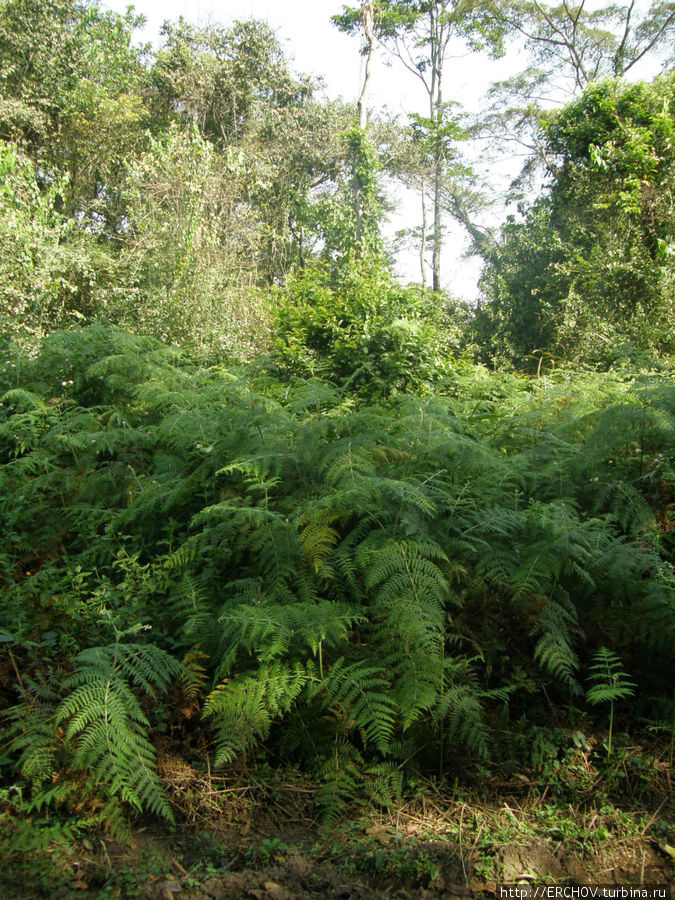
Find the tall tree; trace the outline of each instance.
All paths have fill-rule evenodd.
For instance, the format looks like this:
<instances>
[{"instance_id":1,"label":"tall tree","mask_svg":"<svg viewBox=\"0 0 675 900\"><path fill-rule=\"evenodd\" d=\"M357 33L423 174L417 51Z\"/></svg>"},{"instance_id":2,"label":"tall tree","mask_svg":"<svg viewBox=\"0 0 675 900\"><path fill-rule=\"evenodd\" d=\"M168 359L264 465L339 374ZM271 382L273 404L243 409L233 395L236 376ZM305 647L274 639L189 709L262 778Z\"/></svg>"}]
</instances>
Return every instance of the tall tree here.
<instances>
[{"instance_id":1,"label":"tall tree","mask_svg":"<svg viewBox=\"0 0 675 900\"><path fill-rule=\"evenodd\" d=\"M648 55L661 56L666 65L672 50L672 40L675 33L675 4L670 0L654 0L646 10L638 0L631 0L625 5L590 6L585 0L575 3L564 2L555 6L536 0L502 0L497 5L497 15L510 33L523 39L535 65L550 77L562 76L573 89L582 90L590 83L605 77L623 77Z\"/></svg>"},{"instance_id":2,"label":"tall tree","mask_svg":"<svg viewBox=\"0 0 675 900\"><path fill-rule=\"evenodd\" d=\"M303 263L314 242L315 220L311 207L316 194L330 191L345 162L346 150L340 135L352 124L343 107L314 100L312 81L292 74L275 33L261 21L235 22L227 29L220 26L196 27L182 20L164 27L165 44L157 54L151 75L157 91L155 121L195 126L204 140L231 161L222 170L232 172L237 204L260 223L250 255L255 283L270 283L284 275L295 262Z\"/></svg>"},{"instance_id":3,"label":"tall tree","mask_svg":"<svg viewBox=\"0 0 675 900\"><path fill-rule=\"evenodd\" d=\"M368 149L366 145L367 140L366 129L368 122L368 111L366 102L371 73L371 66L375 44L374 23L374 0L362 0L361 11L361 26L365 42L362 54L364 58L364 73L361 89L357 103L358 127L361 133L360 139L352 135L350 146L354 169L352 178L355 227L355 242L357 247L361 245L363 234L363 170L367 165L366 153Z\"/></svg>"},{"instance_id":4,"label":"tall tree","mask_svg":"<svg viewBox=\"0 0 675 900\"><path fill-rule=\"evenodd\" d=\"M120 155L120 148L110 152L109 143L125 141L128 149L129 134L127 130L130 108L140 118L145 71L143 60L145 49L132 45L133 30L144 21L129 11L123 16L100 9L98 3L81 0L6 0L0 6L0 138L18 142L43 168L55 166L69 169L69 178L78 178L77 166L82 163L81 153L76 160L77 142L88 140L92 132L97 136L88 150L105 165L109 156ZM85 190L93 190L89 179Z\"/></svg>"},{"instance_id":5,"label":"tall tree","mask_svg":"<svg viewBox=\"0 0 675 900\"><path fill-rule=\"evenodd\" d=\"M675 74L656 79L653 84L607 80L590 85L576 100L564 107L546 129L546 149L552 164L552 186L524 214L523 222L512 218L503 229L502 244L491 251L481 282L488 301L481 307L478 318L488 355L501 355L517 361L537 350L585 362L610 363L624 344L643 351L672 352L675 329L675 269L672 249L675 236L672 212L675 189L674 123Z\"/></svg>"},{"instance_id":6,"label":"tall tree","mask_svg":"<svg viewBox=\"0 0 675 900\"><path fill-rule=\"evenodd\" d=\"M516 75L494 85L491 91L493 102L492 113L485 118L488 133L517 142L527 150L530 157L524 173L541 165L547 170L556 164L546 155L547 145L542 125L550 116L550 109L563 105L593 82L606 78L621 78L633 72L638 64L649 61L653 70L660 65L665 72L673 62L672 46L675 35L675 3L671 0L654 0L649 5L643 0L630 0L624 5L591 5L585 0L550 5L540 0L498 0L493 7L495 18L510 38L520 42L529 58L529 65Z\"/></svg>"},{"instance_id":7,"label":"tall tree","mask_svg":"<svg viewBox=\"0 0 675 900\"><path fill-rule=\"evenodd\" d=\"M471 41L474 45L479 42L488 43L495 49L499 46L499 30L488 31L485 27L486 20L477 4L460 0L380 0L374 8L374 25L375 33L381 44L405 66L423 85L427 97L428 116L417 116L418 126L426 130L431 153L433 171L432 180L433 215L432 238L432 288L437 291L441 289L441 257L443 237L443 191L444 173L448 160L452 158L451 145L459 130L451 114L453 105L446 102L444 91L445 69L452 41L458 38ZM341 30L352 33L358 28L363 18L361 9L345 7L343 13L332 19Z\"/></svg>"},{"instance_id":8,"label":"tall tree","mask_svg":"<svg viewBox=\"0 0 675 900\"><path fill-rule=\"evenodd\" d=\"M148 114L144 49L133 45L133 29L141 22L131 11L123 16L102 10L97 2L78 0L6 0L0 4L0 156L3 160L0 195L0 226L4 256L2 269L7 279L0 303L3 317L8 311L15 321L7 328L18 335L32 335L97 314L94 293L115 262L111 245L117 242L128 221L119 196L127 167L147 141Z\"/></svg>"},{"instance_id":9,"label":"tall tree","mask_svg":"<svg viewBox=\"0 0 675 900\"><path fill-rule=\"evenodd\" d=\"M158 102L166 117L194 123L208 140L220 146L235 143L243 138L262 108L297 106L312 94L312 87L309 79L296 79L291 74L281 46L272 29L262 21L236 21L228 28L217 25L197 27L180 18L177 23L168 23L163 27L164 45L157 53L152 75L157 91Z\"/></svg>"},{"instance_id":10,"label":"tall tree","mask_svg":"<svg viewBox=\"0 0 675 900\"><path fill-rule=\"evenodd\" d=\"M368 116L366 101L371 72L371 66L375 44L374 21L374 0L362 0L361 15L361 22L365 43L362 53L364 57L364 73L362 85L357 105L359 124L359 128L364 130L367 126Z\"/></svg>"}]
</instances>

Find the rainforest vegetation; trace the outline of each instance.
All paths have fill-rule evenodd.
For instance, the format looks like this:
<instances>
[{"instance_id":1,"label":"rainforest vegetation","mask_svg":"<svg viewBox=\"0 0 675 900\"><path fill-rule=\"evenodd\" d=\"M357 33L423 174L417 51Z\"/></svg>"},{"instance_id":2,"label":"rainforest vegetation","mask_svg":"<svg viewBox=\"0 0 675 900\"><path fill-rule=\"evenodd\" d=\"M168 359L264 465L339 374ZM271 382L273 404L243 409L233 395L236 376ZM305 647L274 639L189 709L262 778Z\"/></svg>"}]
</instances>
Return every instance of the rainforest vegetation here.
<instances>
[{"instance_id":1,"label":"rainforest vegetation","mask_svg":"<svg viewBox=\"0 0 675 900\"><path fill-rule=\"evenodd\" d=\"M671 776L675 733L675 76L671 66L674 6L548 6L535 0L367 0L335 17L335 26L360 38L365 75L359 104L326 100L314 78L294 73L274 32L260 20L201 26L169 21L157 47L140 45L134 11L121 16L84 0L0 0L0 848L10 896L167 896L249 896L203 885L246 864L263 868L291 851L278 836L228 852L213 836L223 822L247 835L254 806L288 810L288 795L305 798L302 816L336 828L367 809L400 825L404 810L444 806L457 812L433 845L348 844L313 852L315 875L327 861L442 895L438 840L453 841L463 887L520 877L525 857L507 860L498 847L535 840L590 859L610 840L642 840L642 876L665 880L675 841ZM501 228L481 225L481 193L466 146L485 137L529 148ZM448 100L453 46L494 56L520 51L527 68L492 90L492 108L462 113ZM368 110L368 66L375 47L424 83L429 109L403 122ZM404 238L420 249L420 281L404 285L396 278L383 220L402 188L416 193L424 213ZM442 289L443 234L449 221L462 223L483 266L477 305ZM133 871L110 863L111 841L133 841L140 826L191 835L191 851ZM272 878L257 896L314 896L308 879L291 893ZM551 852L526 878L569 876ZM632 69L647 58L661 74L636 81ZM526 797L534 805L524 826L511 810ZM391 896L339 893L329 876L316 896Z\"/></svg>"}]
</instances>

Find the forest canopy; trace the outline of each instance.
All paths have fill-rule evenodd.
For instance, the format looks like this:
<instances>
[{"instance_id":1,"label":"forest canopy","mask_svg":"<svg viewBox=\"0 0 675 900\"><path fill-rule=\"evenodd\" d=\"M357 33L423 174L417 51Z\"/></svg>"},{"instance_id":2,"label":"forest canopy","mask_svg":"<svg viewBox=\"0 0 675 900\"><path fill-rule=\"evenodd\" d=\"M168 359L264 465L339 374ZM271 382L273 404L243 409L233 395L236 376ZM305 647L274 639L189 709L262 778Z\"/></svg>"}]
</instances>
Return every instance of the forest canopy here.
<instances>
[{"instance_id":1,"label":"forest canopy","mask_svg":"<svg viewBox=\"0 0 675 900\"><path fill-rule=\"evenodd\" d=\"M306 267L324 266L333 282L349 259L369 252L387 269L381 217L403 185L421 196L425 222L411 224L407 240L419 242L423 291L428 253L433 256L434 288L438 294L445 222L453 218L468 230L484 263L478 310L465 311L445 293L436 301L461 328L452 339L491 366L505 362L522 367L534 352L592 365L610 365L618 347L656 355L673 352L673 75L664 74L650 83L622 81L631 61L649 54L663 62L673 31L673 11L667 4L612 24L610 14L580 12L573 39L558 52L541 5L523 6L517 28L515 7L456 7L449 3L375 3L371 34L390 55L401 57L430 93L428 114L412 113L407 123L364 114L345 103L325 101L311 78L293 73L271 28L257 21L197 27L184 20L165 24L159 48L139 45L134 35L140 19L71 0L7 0L0 11L0 116L3 255L0 312L3 334L26 344L56 328L95 322L111 323L226 359L245 360L269 348L279 295ZM496 119L487 113L462 121L442 90L449 73L451 40L463 40L499 55L531 21L527 40L541 95L571 77L579 95L558 110L536 106L527 94L525 74L501 85L500 125L536 149L526 166L544 165L544 179L499 230L480 228L479 189L464 149L467 135L490 134ZM361 11L353 8L336 21L345 31L363 31Z\"/></svg>"},{"instance_id":2,"label":"forest canopy","mask_svg":"<svg viewBox=\"0 0 675 900\"><path fill-rule=\"evenodd\" d=\"M564 765L581 748L609 794L618 784L611 753L631 734L646 734L672 767L675 714L672 690L675 644L675 76L668 56L675 18L672 4L659 2L639 11L510 0L486 3L366 1L335 18L336 27L360 36L366 60L377 46L424 84L429 108L403 122L367 109L368 64L359 103L326 100L313 78L294 72L273 29L259 20L197 26L183 19L166 23L157 48L137 43L138 17L79 0L2 0L0 9L0 665L3 672L0 823L10 825L0 845L15 867L38 822L46 835L53 817L123 834L133 816L181 817L157 759L171 745L195 766L231 773L274 763L306 774L322 821L336 822L359 797L382 809L398 803L417 777L475 781L520 772L541 789L554 767L552 794L566 803L580 788ZM465 148L471 138L499 135L527 145L529 156L512 192L519 204L499 228L482 225L481 190ZM497 56L518 48L528 68L492 91L501 108L460 114L447 91L455 43ZM444 230L451 219L465 228L482 263L479 301L472 306L441 287ZM420 199L421 222L411 222L404 238L420 249L420 282L397 280L384 218L404 186ZM650 81L629 80L634 66L648 56L663 70Z\"/></svg>"}]
</instances>

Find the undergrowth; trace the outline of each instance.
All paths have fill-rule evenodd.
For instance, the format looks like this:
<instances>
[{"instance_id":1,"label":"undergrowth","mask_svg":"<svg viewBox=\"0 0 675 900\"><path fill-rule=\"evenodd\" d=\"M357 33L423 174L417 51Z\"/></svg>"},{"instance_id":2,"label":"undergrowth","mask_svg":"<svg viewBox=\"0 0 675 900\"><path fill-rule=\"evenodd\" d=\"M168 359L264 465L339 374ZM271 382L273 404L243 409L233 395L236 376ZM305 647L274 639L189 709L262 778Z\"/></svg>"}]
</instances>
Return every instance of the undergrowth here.
<instances>
[{"instance_id":1,"label":"undergrowth","mask_svg":"<svg viewBox=\"0 0 675 900\"><path fill-rule=\"evenodd\" d=\"M394 396L374 406L327 381L275 379L268 371L199 367L154 340L92 328L49 336L35 359L6 353L0 411L0 520L2 524L0 633L5 678L2 758L5 786L20 791L25 810L40 816L50 809L96 815L123 828L125 809L172 817L156 762L155 740L200 732L212 743L211 765L225 770L268 757L302 768L316 780L324 820L333 822L366 785L370 801L384 808L398 801L409 773L522 767L522 747L529 747L531 770L583 724L605 727L671 729L675 621L672 514L675 479L675 384L667 377L562 372L534 380L459 367L432 396ZM631 691L598 695L598 661L603 652L615 662Z\"/></svg>"}]
</instances>

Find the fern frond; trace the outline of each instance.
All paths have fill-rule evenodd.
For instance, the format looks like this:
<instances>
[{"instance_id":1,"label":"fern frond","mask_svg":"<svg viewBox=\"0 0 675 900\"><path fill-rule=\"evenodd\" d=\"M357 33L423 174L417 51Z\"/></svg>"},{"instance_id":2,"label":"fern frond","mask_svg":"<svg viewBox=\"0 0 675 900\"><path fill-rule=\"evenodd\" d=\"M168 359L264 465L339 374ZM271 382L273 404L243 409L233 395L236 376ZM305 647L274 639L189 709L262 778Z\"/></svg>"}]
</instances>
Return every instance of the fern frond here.
<instances>
[{"instance_id":1,"label":"fern frond","mask_svg":"<svg viewBox=\"0 0 675 900\"><path fill-rule=\"evenodd\" d=\"M579 660L572 648L571 627L576 624L576 617L573 609L566 608L554 600L549 600L540 613L535 630L540 636L534 651L534 657L547 670L566 684L575 693L579 693L580 689L574 675L579 666Z\"/></svg>"},{"instance_id":2,"label":"fern frond","mask_svg":"<svg viewBox=\"0 0 675 900\"><path fill-rule=\"evenodd\" d=\"M0 403L25 411L33 411L42 410L46 407L43 400L37 393L21 388L15 388L5 392L0 397Z\"/></svg>"},{"instance_id":3,"label":"fern frond","mask_svg":"<svg viewBox=\"0 0 675 900\"><path fill-rule=\"evenodd\" d=\"M261 666L254 672L239 675L218 685L206 698L204 706L204 716L213 719L217 745L215 763L219 766L230 762L258 740L266 738L275 717L287 713L309 680L314 677L312 667L298 663L290 664L277 661Z\"/></svg>"},{"instance_id":4,"label":"fern frond","mask_svg":"<svg viewBox=\"0 0 675 900\"><path fill-rule=\"evenodd\" d=\"M472 664L473 660L447 658L444 662L443 671L443 688L432 711L432 718L441 728L446 727L450 737L458 740L474 753L483 758L487 758L489 747L489 735L482 703L482 696Z\"/></svg>"},{"instance_id":5,"label":"fern frond","mask_svg":"<svg viewBox=\"0 0 675 900\"><path fill-rule=\"evenodd\" d=\"M365 660L345 664L343 659L337 659L322 684L323 694L322 708L332 709L337 715L346 719L348 728L356 728L361 731L365 742L371 742L383 753L387 751L393 735L397 717L396 705L391 694L390 683L382 668L376 665L369 665Z\"/></svg>"},{"instance_id":6,"label":"fern frond","mask_svg":"<svg viewBox=\"0 0 675 900\"><path fill-rule=\"evenodd\" d=\"M60 745L56 732L56 712L59 696L54 685L43 679L36 680L24 675L23 684L19 689L21 702L3 712L3 717L9 723L6 730L6 742L3 749L18 757L16 765L22 776L30 783L34 793L51 780L52 773L58 768L57 761Z\"/></svg>"},{"instance_id":7,"label":"fern frond","mask_svg":"<svg viewBox=\"0 0 675 900\"><path fill-rule=\"evenodd\" d=\"M56 712L56 722L65 725L67 739L75 743L72 765L87 772L112 795L119 795L124 802L171 820L172 813L156 770L154 748L146 734L149 723L132 688L139 689L153 697L157 690L165 691L171 679L181 672L180 663L159 648L149 645L115 643L108 646L91 648L78 654L76 672L64 682L64 687L74 689L60 704Z\"/></svg>"},{"instance_id":8,"label":"fern frond","mask_svg":"<svg viewBox=\"0 0 675 900\"><path fill-rule=\"evenodd\" d=\"M425 656L420 657L410 653L406 655L399 654L388 661L388 667L392 677L394 698L402 720L403 731L405 730L425 712L431 709L436 703L441 686L440 677L442 662L440 655L436 658Z\"/></svg>"},{"instance_id":9,"label":"fern frond","mask_svg":"<svg viewBox=\"0 0 675 900\"><path fill-rule=\"evenodd\" d=\"M588 679L594 683L586 692L586 699L593 705L627 698L634 694L635 683L629 680L622 668L621 658L617 654L605 647L601 647L594 655L592 663L588 666Z\"/></svg>"},{"instance_id":10,"label":"fern frond","mask_svg":"<svg viewBox=\"0 0 675 900\"><path fill-rule=\"evenodd\" d=\"M320 784L315 795L316 801L322 810L322 820L328 825L336 821L343 813L347 807L358 795L363 778L364 759L355 747L339 735L335 740L332 752L324 761L317 773Z\"/></svg>"},{"instance_id":11,"label":"fern frond","mask_svg":"<svg viewBox=\"0 0 675 900\"><path fill-rule=\"evenodd\" d=\"M372 802L386 809L391 809L401 805L403 796L404 776L403 766L390 762L379 762L374 765L368 766L364 773L365 777L365 792Z\"/></svg>"},{"instance_id":12,"label":"fern frond","mask_svg":"<svg viewBox=\"0 0 675 900\"><path fill-rule=\"evenodd\" d=\"M360 475L370 475L375 473L375 467L370 449L371 440L365 439L362 434L358 439L346 438L334 442L325 455L322 468L325 480L328 485L337 486L344 481L348 483Z\"/></svg>"},{"instance_id":13,"label":"fern frond","mask_svg":"<svg viewBox=\"0 0 675 900\"><path fill-rule=\"evenodd\" d=\"M311 565L315 572L319 572L323 564L339 541L340 535L329 523L335 518L326 510L323 515L319 515L307 520L300 533L301 543L306 560Z\"/></svg>"}]
</instances>

